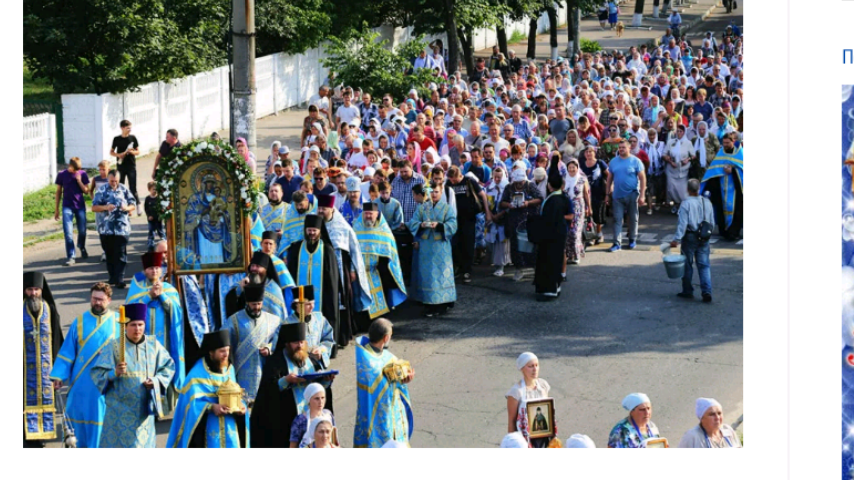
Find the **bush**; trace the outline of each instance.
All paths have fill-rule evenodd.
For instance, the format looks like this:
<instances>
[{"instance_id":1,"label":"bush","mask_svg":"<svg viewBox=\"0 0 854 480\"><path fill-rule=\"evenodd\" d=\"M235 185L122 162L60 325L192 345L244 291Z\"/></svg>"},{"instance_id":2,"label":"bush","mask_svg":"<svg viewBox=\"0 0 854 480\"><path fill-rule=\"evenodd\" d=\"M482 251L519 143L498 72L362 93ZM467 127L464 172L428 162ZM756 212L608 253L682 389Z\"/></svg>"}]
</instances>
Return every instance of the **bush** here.
<instances>
[{"instance_id":1,"label":"bush","mask_svg":"<svg viewBox=\"0 0 854 480\"><path fill-rule=\"evenodd\" d=\"M430 94L426 85L437 80L433 73L423 69L412 72L413 60L421 50L427 47L427 42L421 37L404 43L393 50L389 47L387 40L377 41L379 34L366 30L356 34L352 40L346 41L333 37L326 48L327 58L322 59L323 65L336 73L338 80L345 85L371 93L375 98L389 92L397 102L407 97L410 88L417 88L420 97Z\"/></svg>"},{"instance_id":2,"label":"bush","mask_svg":"<svg viewBox=\"0 0 854 480\"><path fill-rule=\"evenodd\" d=\"M520 43L527 40L527 35L524 33L518 30L514 30L511 36L508 40L508 44L513 44Z\"/></svg>"},{"instance_id":3,"label":"bush","mask_svg":"<svg viewBox=\"0 0 854 480\"><path fill-rule=\"evenodd\" d=\"M599 42L583 38L581 38L580 43L580 48L582 52L587 53L593 53L598 52L602 50L602 48Z\"/></svg>"}]
</instances>

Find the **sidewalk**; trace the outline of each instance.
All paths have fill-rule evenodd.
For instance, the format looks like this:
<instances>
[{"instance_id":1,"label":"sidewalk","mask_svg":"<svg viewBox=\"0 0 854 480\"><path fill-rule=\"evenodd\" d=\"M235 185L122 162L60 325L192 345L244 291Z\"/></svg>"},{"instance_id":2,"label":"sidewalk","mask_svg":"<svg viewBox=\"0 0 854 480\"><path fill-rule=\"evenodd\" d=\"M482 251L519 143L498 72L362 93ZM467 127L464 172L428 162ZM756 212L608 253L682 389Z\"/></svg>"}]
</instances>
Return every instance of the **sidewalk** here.
<instances>
[{"instance_id":1,"label":"sidewalk","mask_svg":"<svg viewBox=\"0 0 854 480\"><path fill-rule=\"evenodd\" d=\"M627 27L622 38L617 38L614 31L601 29L597 18L582 19L580 23L581 38L598 41L604 49L618 49L627 50L630 46L657 41L667 27L667 18L652 19L652 1L646 1L643 25L650 28L641 30L630 28L635 2L630 0L621 5L621 14L619 18ZM263 171L272 141L279 140L293 151L292 158L298 155L302 120L308 113L303 109L293 109L260 119L256 122L257 134L257 147L253 151L256 155L259 172ZM733 18L737 24L742 25L743 7L740 1L739 9L728 15L723 8L715 8L716 0L693 0L697 2L679 8L683 19L683 31L689 31L689 37L700 36L702 31L697 29L700 23L713 23L715 31L719 30L718 26L727 24ZM62 232L62 224L49 219L23 224L24 238L54 236ZM147 195L146 183L150 180L155 154L150 154L137 159L137 190L143 198ZM549 34L537 35L536 59L543 60L550 56ZM559 55L564 55L567 44L567 29L565 25L558 30L558 45ZM147 231L145 216L135 217L131 220L134 231ZM528 41L511 45L519 57L524 57ZM94 248L97 243L97 233L89 226L90 242ZM475 52L477 56L490 57L492 48ZM228 130L218 132L222 138L228 138ZM61 237L57 240L42 242L41 245L63 241ZM94 254L96 249L90 249L90 254Z\"/></svg>"},{"instance_id":2,"label":"sidewalk","mask_svg":"<svg viewBox=\"0 0 854 480\"><path fill-rule=\"evenodd\" d=\"M629 47L652 42L657 44L668 25L667 15L657 19L652 18L653 2L649 0L645 2L642 29L631 28L635 5L635 0L630 0L620 5L619 19L626 26L622 37L618 38L615 31L601 28L596 17L582 18L579 29L581 38L599 42L603 49L628 50ZM714 12L726 12L723 8L715 8L718 0L694 0L678 8L683 21L682 28L683 32L689 32L696 29L697 25ZM551 50L548 32L537 36L536 59L541 60L549 58ZM558 55L565 56L568 41L567 36L567 25L558 28ZM527 50L527 40L520 43L509 45L519 58L524 58ZM492 54L491 47L475 52L476 56L488 57ZM740 8L727 16L743 17L743 8L740 4ZM735 20L740 25L742 21Z\"/></svg>"}]
</instances>

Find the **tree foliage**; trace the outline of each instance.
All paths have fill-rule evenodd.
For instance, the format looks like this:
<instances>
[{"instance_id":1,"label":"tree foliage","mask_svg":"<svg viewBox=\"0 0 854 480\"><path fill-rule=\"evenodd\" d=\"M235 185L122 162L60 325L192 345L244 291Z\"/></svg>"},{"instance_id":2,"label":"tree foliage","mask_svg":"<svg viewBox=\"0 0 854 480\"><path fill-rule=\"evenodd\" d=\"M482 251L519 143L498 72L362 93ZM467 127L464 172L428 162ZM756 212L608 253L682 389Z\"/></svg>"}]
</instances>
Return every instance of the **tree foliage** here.
<instances>
[{"instance_id":1,"label":"tree foliage","mask_svg":"<svg viewBox=\"0 0 854 480\"><path fill-rule=\"evenodd\" d=\"M344 40L332 37L326 47L327 57L322 60L323 65L335 72L340 82L351 87L358 87L377 96L390 92L394 98L404 99L411 88L416 88L421 96L428 93L427 84L436 80L431 71L424 69L411 72L412 60L427 44L422 37L403 43L393 50L389 48L387 40L377 41L380 34L364 29L354 39Z\"/></svg>"},{"instance_id":2,"label":"tree foliage","mask_svg":"<svg viewBox=\"0 0 854 480\"><path fill-rule=\"evenodd\" d=\"M279 52L298 54L315 47L331 33L332 20L328 6L323 0L256 0L256 47L257 55L265 55Z\"/></svg>"},{"instance_id":3,"label":"tree foliage","mask_svg":"<svg viewBox=\"0 0 854 480\"><path fill-rule=\"evenodd\" d=\"M165 2L161 0L123 0L120 4L109 0L26 0L24 4L24 54L34 75L49 80L57 93L100 93L125 91L150 82L182 77L210 69L222 63L225 53L212 47L222 36L223 24L228 19L216 5L223 0L203 0L196 2Z\"/></svg>"}]
</instances>

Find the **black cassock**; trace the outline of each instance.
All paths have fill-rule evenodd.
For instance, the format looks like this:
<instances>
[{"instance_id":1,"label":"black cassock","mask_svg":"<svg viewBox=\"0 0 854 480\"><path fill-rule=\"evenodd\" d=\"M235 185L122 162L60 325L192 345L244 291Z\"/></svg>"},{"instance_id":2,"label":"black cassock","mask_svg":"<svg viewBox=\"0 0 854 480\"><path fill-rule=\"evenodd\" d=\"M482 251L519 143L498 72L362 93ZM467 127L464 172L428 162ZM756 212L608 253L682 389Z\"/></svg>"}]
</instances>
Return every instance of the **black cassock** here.
<instances>
[{"instance_id":1,"label":"black cassock","mask_svg":"<svg viewBox=\"0 0 854 480\"><path fill-rule=\"evenodd\" d=\"M333 329L336 345L346 345L349 339L346 335L350 334L350 328L342 329L339 302L340 280L337 259L333 245L329 240L322 239L324 250L323 267L322 304L319 309L323 315L329 322ZM291 275L295 282L299 287L299 253L305 241L297 241L288 248L287 266ZM326 232L325 225L322 231ZM317 295L317 289L314 294Z\"/></svg>"},{"instance_id":2,"label":"black cassock","mask_svg":"<svg viewBox=\"0 0 854 480\"><path fill-rule=\"evenodd\" d=\"M528 221L529 240L537 244L537 252L534 281L536 293L556 293L558 285L562 282L562 264L568 231L568 226L564 216L573 213L571 200L562 193L546 197L541 216L530 217Z\"/></svg>"},{"instance_id":3,"label":"black cassock","mask_svg":"<svg viewBox=\"0 0 854 480\"><path fill-rule=\"evenodd\" d=\"M285 357L284 343L280 342L275 351L266 361L264 366L257 396L250 418L251 448L289 448L292 423L298 414L294 393L291 389L279 390L278 381L289 374L288 366ZM332 395L331 386L326 389L326 404L324 408L332 410ZM318 372L323 370L319 361L309 358Z\"/></svg>"},{"instance_id":4,"label":"black cassock","mask_svg":"<svg viewBox=\"0 0 854 480\"><path fill-rule=\"evenodd\" d=\"M732 222L729 228L726 227L724 208L725 203L722 195L720 182L722 177L716 177L706 181L704 191L709 192L709 199L714 207L715 219L719 234L729 240L735 241L739 238L743 223L743 198L742 187L738 175L734 172L730 176L733 180L735 184L735 202Z\"/></svg>"}]
</instances>

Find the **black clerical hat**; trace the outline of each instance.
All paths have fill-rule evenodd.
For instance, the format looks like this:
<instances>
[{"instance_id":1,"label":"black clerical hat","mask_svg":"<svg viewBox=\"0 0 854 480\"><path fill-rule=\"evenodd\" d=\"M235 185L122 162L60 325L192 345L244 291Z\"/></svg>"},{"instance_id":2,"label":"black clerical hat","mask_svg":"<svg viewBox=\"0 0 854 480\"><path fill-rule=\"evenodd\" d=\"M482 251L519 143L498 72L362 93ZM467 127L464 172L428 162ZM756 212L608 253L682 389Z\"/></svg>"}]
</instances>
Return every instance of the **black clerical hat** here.
<instances>
[{"instance_id":1,"label":"black clerical hat","mask_svg":"<svg viewBox=\"0 0 854 480\"><path fill-rule=\"evenodd\" d=\"M323 222L322 217L312 214L310 214L305 217L305 223L304 228L312 228L321 229Z\"/></svg>"},{"instance_id":2,"label":"black clerical hat","mask_svg":"<svg viewBox=\"0 0 854 480\"><path fill-rule=\"evenodd\" d=\"M271 260L270 256L265 253L260 251L256 251L253 255L252 260L251 258L250 264L254 264L266 269L269 272L271 265Z\"/></svg>"},{"instance_id":3,"label":"black clerical hat","mask_svg":"<svg viewBox=\"0 0 854 480\"><path fill-rule=\"evenodd\" d=\"M365 202L367 203L363 203L363 211L377 211L379 210L378 205L377 203L371 202Z\"/></svg>"},{"instance_id":4,"label":"black clerical hat","mask_svg":"<svg viewBox=\"0 0 854 480\"><path fill-rule=\"evenodd\" d=\"M297 342L306 340L306 323L294 323L292 324L287 324L281 325L279 334L280 342Z\"/></svg>"},{"instance_id":5,"label":"black clerical hat","mask_svg":"<svg viewBox=\"0 0 854 480\"><path fill-rule=\"evenodd\" d=\"M203 338L202 344L200 349L204 352L210 352L227 346L231 346L229 332L228 330L220 330L215 332L205 334Z\"/></svg>"},{"instance_id":6,"label":"black clerical hat","mask_svg":"<svg viewBox=\"0 0 854 480\"><path fill-rule=\"evenodd\" d=\"M277 232L271 231L264 231L262 235L262 240L274 240L274 241L278 240L278 237Z\"/></svg>"},{"instance_id":7,"label":"black clerical hat","mask_svg":"<svg viewBox=\"0 0 854 480\"><path fill-rule=\"evenodd\" d=\"M145 304L138 303L136 304L128 304L124 305L124 317L128 322L133 321L142 321L147 322L148 318L148 306Z\"/></svg>"},{"instance_id":8,"label":"black clerical hat","mask_svg":"<svg viewBox=\"0 0 854 480\"><path fill-rule=\"evenodd\" d=\"M304 285L297 288L303 288L303 294L306 301L315 301L313 285ZM299 297L298 295L298 291L293 291L295 299L297 301Z\"/></svg>"},{"instance_id":9,"label":"black clerical hat","mask_svg":"<svg viewBox=\"0 0 854 480\"><path fill-rule=\"evenodd\" d=\"M266 286L262 284L247 284L243 289L245 297L245 302L259 302L263 301Z\"/></svg>"},{"instance_id":10,"label":"black clerical hat","mask_svg":"<svg viewBox=\"0 0 854 480\"><path fill-rule=\"evenodd\" d=\"M44 275L40 272L24 272L24 290L33 287L43 289L44 285Z\"/></svg>"}]
</instances>

